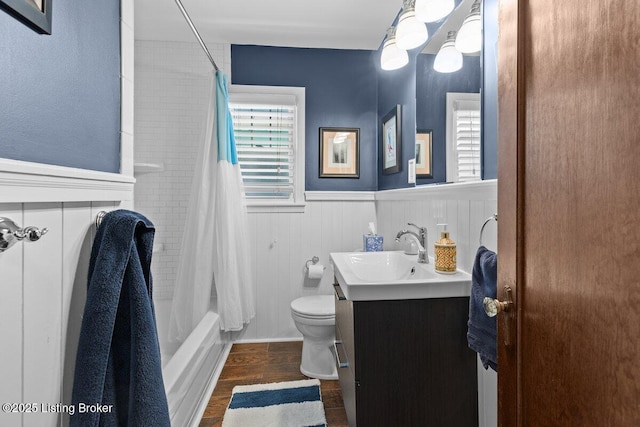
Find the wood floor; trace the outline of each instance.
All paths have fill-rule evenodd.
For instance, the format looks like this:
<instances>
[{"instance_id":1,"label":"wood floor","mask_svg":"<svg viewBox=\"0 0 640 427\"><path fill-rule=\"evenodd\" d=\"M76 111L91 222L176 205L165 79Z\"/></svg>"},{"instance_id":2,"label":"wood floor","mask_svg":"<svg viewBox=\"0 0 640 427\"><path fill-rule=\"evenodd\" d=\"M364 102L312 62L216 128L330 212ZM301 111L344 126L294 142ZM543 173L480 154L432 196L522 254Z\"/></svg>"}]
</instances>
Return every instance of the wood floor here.
<instances>
[{"instance_id":1,"label":"wood floor","mask_svg":"<svg viewBox=\"0 0 640 427\"><path fill-rule=\"evenodd\" d=\"M200 427L206 427L221 426L225 410L229 402L233 386L242 385L307 379L299 370L302 346L302 341L289 342L246 344L234 344L202 418ZM343 404L339 381L321 380L321 393L328 425L330 427L347 427L348 424Z\"/></svg>"}]
</instances>

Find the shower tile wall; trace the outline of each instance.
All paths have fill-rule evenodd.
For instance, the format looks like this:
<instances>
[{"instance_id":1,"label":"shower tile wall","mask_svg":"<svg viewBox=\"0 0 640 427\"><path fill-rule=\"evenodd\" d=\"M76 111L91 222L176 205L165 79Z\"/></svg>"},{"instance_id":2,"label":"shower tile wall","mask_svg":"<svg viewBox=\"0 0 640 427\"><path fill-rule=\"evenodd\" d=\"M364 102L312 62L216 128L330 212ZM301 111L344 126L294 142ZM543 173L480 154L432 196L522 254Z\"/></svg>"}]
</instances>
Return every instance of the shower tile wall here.
<instances>
[{"instance_id":1,"label":"shower tile wall","mask_svg":"<svg viewBox=\"0 0 640 427\"><path fill-rule=\"evenodd\" d=\"M156 226L156 251L153 256L152 271L154 279L154 299L172 298L181 241L189 199L190 188L201 129L207 109L211 65L197 43L188 43L153 41L136 41L135 74L135 162L164 164L164 172L136 174L135 197L135 208L147 216ZM230 46L226 44L209 44L208 48L217 64L228 74L230 69Z\"/></svg>"}]
</instances>

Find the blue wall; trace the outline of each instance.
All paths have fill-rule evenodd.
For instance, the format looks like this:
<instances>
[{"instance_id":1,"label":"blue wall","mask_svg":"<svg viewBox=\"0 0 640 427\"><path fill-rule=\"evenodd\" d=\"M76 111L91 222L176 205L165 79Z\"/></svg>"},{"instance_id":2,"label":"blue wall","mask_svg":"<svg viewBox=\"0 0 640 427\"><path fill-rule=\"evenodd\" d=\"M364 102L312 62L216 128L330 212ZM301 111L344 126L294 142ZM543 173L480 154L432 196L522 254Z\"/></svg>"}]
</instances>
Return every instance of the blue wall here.
<instances>
[{"instance_id":1,"label":"blue wall","mask_svg":"<svg viewBox=\"0 0 640 427\"><path fill-rule=\"evenodd\" d=\"M497 113L498 97L497 56L498 28L498 0L483 0L483 51L482 62L483 80L482 103L482 157L483 161L482 168L482 179L490 179L497 178L497 132L498 120Z\"/></svg>"},{"instance_id":2,"label":"blue wall","mask_svg":"<svg viewBox=\"0 0 640 427\"><path fill-rule=\"evenodd\" d=\"M377 179L377 83L374 60L376 52L356 50L308 49L232 45L232 83L246 85L295 86L306 88L306 190L316 191L347 190L376 190L378 186ZM360 128L360 179L330 178L319 178L319 127L351 127Z\"/></svg>"},{"instance_id":3,"label":"blue wall","mask_svg":"<svg viewBox=\"0 0 640 427\"><path fill-rule=\"evenodd\" d=\"M427 179L419 179L416 184L425 184L446 181L446 92L455 92L476 93L480 92L481 73L479 56L464 56L463 69L453 73L439 73L433 70L435 55L427 54L422 54L417 57L416 94L417 99L416 114L416 123L417 129L433 129L432 151L433 171L433 178Z\"/></svg>"},{"instance_id":4,"label":"blue wall","mask_svg":"<svg viewBox=\"0 0 640 427\"><path fill-rule=\"evenodd\" d=\"M109 172L120 172L120 0L86 1L52 1L52 35L39 35L0 9L0 157L5 158Z\"/></svg>"}]
</instances>

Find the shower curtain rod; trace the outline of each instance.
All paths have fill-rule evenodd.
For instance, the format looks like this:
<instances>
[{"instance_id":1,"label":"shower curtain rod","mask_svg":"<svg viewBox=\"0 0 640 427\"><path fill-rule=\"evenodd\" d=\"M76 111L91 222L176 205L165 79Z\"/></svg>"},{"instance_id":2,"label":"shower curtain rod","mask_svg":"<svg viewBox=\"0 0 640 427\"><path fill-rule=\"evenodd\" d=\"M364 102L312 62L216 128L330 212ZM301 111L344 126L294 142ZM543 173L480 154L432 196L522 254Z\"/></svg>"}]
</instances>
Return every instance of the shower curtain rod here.
<instances>
[{"instance_id":1,"label":"shower curtain rod","mask_svg":"<svg viewBox=\"0 0 640 427\"><path fill-rule=\"evenodd\" d=\"M185 19L189 25L191 29L205 53L209 59L215 70L218 71L219 69L199 33L193 22L188 14L181 1L182 0L175 0L176 3Z\"/></svg>"}]
</instances>

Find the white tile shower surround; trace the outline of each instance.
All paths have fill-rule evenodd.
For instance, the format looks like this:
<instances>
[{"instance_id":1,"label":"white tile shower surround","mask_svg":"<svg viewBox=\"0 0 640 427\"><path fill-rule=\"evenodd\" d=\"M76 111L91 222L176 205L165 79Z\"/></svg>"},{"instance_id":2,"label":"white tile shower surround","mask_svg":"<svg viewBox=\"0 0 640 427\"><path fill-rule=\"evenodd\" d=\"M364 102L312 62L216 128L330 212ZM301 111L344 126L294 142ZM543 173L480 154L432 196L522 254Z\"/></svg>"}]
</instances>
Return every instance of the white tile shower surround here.
<instances>
[{"instance_id":1,"label":"white tile shower surround","mask_svg":"<svg viewBox=\"0 0 640 427\"><path fill-rule=\"evenodd\" d=\"M164 172L136 175L135 196L135 208L150 218L156 227L156 243L162 246L163 250L155 253L152 273L154 278L154 298L172 298L182 236L189 200L189 195L202 124L207 111L211 65L197 43L187 43L152 41L136 41L135 78L135 162L164 164ZM229 75L230 69L230 44L209 44L208 48L217 64Z\"/></svg>"}]
</instances>

